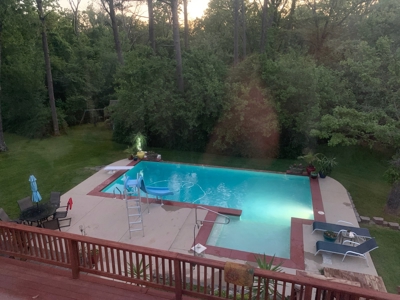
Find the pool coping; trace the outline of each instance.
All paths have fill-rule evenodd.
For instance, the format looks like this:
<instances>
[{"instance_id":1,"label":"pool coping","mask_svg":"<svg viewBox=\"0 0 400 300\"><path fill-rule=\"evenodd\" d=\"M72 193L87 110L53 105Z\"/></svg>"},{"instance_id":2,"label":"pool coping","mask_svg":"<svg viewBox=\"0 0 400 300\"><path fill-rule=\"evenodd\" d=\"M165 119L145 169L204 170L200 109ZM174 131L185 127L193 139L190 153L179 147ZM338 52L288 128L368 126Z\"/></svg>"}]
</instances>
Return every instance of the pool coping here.
<instances>
[{"instance_id":1,"label":"pool coping","mask_svg":"<svg viewBox=\"0 0 400 300\"><path fill-rule=\"evenodd\" d=\"M313 221L317 221L326 222L321 192L318 179L310 179L310 187L312 198L314 216L314 220L295 218L291 218L290 249L290 259L275 257L274 264L280 264L284 267L302 270L305 270L304 254L303 225L311 225ZM247 261L252 262L256 262L256 257L260 256L259 254L213 246L206 244L214 224L205 222L196 236L195 243L206 245L207 249L205 254L222 257ZM207 208L222 214L240 216L242 212L241 210L219 207L204 205L199 205L166 200L162 200L165 205L176 206L187 208L194 208L200 206ZM100 192L107 186L127 171L125 170L117 171L106 180L97 186L91 191L87 195L104 197L109 198L115 198L112 194ZM208 212L205 218L206 221L216 221L217 215L212 212ZM232 169L252 171L267 172L267 171L247 169L233 168ZM149 198L149 202L157 203L161 201L154 198ZM132 161L127 166L134 166L141 161ZM270 261L273 257L266 255L267 260ZM218 168L220 166L209 166ZM195 164L188 164L190 165L199 166ZM272 173L285 174L279 172Z\"/></svg>"}]
</instances>

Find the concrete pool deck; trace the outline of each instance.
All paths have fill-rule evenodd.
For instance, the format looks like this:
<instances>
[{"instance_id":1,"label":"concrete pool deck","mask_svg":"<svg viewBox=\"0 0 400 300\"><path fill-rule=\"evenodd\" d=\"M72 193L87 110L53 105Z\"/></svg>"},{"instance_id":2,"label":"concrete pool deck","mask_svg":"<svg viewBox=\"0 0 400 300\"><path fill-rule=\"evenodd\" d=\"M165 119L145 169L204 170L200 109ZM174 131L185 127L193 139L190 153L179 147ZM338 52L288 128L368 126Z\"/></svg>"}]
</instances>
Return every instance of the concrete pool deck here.
<instances>
[{"instance_id":1,"label":"concrete pool deck","mask_svg":"<svg viewBox=\"0 0 400 300\"><path fill-rule=\"evenodd\" d=\"M84 233L88 236L175 252L189 254L194 240L195 212L193 208L187 207L164 205L150 202L150 213L144 212L143 216L144 228L144 238L141 231L131 233L133 238L129 238L126 206L124 200L106 197L90 192L117 176L102 169L63 195L61 199L62 206L66 204L71 196L74 203L72 209L68 213L68 217L72 217L71 226L61 229L64 231L77 234L82 234L80 228L84 228ZM304 253L299 256L304 263L302 269L308 272L319 273L320 269L327 267L373 275L378 275L369 254L367 256L369 267L363 258L349 257L342 263L342 256L336 255L320 255L314 256L316 241L323 239L322 233L318 232L313 234L310 220L297 225L303 230L297 231L297 237L302 243L302 247L297 248ZM318 208L325 212L326 221L332 223L342 220L353 223L355 227L359 226L346 190L340 183L331 178L319 179L319 184L322 203ZM205 257L212 259L223 261L249 262L254 265L254 255L249 259L240 260L219 256L214 251L212 255L206 251ZM207 211L198 209L198 219L203 220L208 216ZM126 166L132 162L126 159L111 164L117 166ZM297 269L289 268L284 268L285 272L295 274ZM291 256L297 256L293 252Z\"/></svg>"}]
</instances>

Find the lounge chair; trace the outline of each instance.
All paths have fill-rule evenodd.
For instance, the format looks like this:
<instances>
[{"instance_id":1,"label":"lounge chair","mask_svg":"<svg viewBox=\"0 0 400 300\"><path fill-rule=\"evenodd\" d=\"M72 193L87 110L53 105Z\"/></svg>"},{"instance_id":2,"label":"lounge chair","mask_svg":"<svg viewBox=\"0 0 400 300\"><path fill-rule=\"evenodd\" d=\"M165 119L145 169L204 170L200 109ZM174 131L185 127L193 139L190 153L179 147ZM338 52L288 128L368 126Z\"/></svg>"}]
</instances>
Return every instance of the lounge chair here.
<instances>
[{"instance_id":1,"label":"lounge chair","mask_svg":"<svg viewBox=\"0 0 400 300\"><path fill-rule=\"evenodd\" d=\"M137 184L140 189L147 194L149 194L155 196L156 196L156 198L168 195L173 195L174 193L167 187L146 187L142 176L139 176L138 179ZM162 198L161 200L161 205L163 205Z\"/></svg>"},{"instance_id":2,"label":"lounge chair","mask_svg":"<svg viewBox=\"0 0 400 300\"><path fill-rule=\"evenodd\" d=\"M344 255L342 262L348 256L353 256L360 257L364 258L369 266L366 256L367 253L377 248L378 247L374 238L372 238L360 244L350 241L344 241L357 246L349 246L351 245L332 243L334 242L319 241L316 243L316 247L317 251L315 254L316 255L320 252L325 252L339 254Z\"/></svg>"},{"instance_id":3,"label":"lounge chair","mask_svg":"<svg viewBox=\"0 0 400 300\"><path fill-rule=\"evenodd\" d=\"M60 207L60 203L61 193L59 192L51 192L50 199L50 203L55 207L58 209Z\"/></svg>"},{"instance_id":4,"label":"lounge chair","mask_svg":"<svg viewBox=\"0 0 400 300\"><path fill-rule=\"evenodd\" d=\"M6 212L5 212L3 208L0 208L0 221L11 222L17 223L20 224L22 223L22 220L18 219L14 219L14 220L10 218L9 217Z\"/></svg>"},{"instance_id":5,"label":"lounge chair","mask_svg":"<svg viewBox=\"0 0 400 300\"><path fill-rule=\"evenodd\" d=\"M21 212L33 206L33 201L32 203L31 197L27 197L17 201L19 207Z\"/></svg>"},{"instance_id":6,"label":"lounge chair","mask_svg":"<svg viewBox=\"0 0 400 300\"><path fill-rule=\"evenodd\" d=\"M335 224L316 221L314 221L313 224L313 233L316 231L332 231L338 234L342 231L349 231L354 232L357 236L362 238L365 239L370 239L371 237L369 230L365 228L362 228L347 226L339 224Z\"/></svg>"}]
</instances>

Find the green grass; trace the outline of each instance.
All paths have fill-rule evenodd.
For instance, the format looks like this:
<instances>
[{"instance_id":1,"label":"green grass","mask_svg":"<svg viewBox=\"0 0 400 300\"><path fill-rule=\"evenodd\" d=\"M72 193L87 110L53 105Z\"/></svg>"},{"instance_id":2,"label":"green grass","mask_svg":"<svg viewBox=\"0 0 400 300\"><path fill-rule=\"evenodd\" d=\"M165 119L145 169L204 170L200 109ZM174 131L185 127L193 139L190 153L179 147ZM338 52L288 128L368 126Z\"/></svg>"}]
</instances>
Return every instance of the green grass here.
<instances>
[{"instance_id":1,"label":"green grass","mask_svg":"<svg viewBox=\"0 0 400 300\"><path fill-rule=\"evenodd\" d=\"M59 191L64 193L96 172L89 167L105 165L128 156L123 151L127 146L111 142L112 132L99 124L96 128L90 125L81 126L70 129L67 134L60 137L39 140L33 139L28 139L12 134L4 134L9 149L8 153L0 153L1 174L0 179L0 204L11 217L17 217L19 212L16 201L31 194L30 186L28 181L29 175L34 174L37 179L39 189L44 201L48 200L51 191ZM333 147L321 146L317 151L327 155L337 157L338 164L331 176L343 184L351 194L358 210L361 215L371 216L382 216L387 220L399 222L399 217L388 215L384 212L384 208L390 187L384 180L383 175L387 167L391 154L375 152L367 148L357 147ZM276 160L248 159L193 152L174 151L163 149L151 149L162 154L162 159L180 162L276 171L284 172L292 163L300 161L275 159ZM371 233L376 237L379 248L371 253L378 273L382 276L389 291L396 292L396 286L400 284L395 278L400 278L399 270L395 267L400 265L398 253L400 252L400 232L378 227L370 227Z\"/></svg>"},{"instance_id":2,"label":"green grass","mask_svg":"<svg viewBox=\"0 0 400 300\"><path fill-rule=\"evenodd\" d=\"M321 146L317 151L329 156L337 158L338 163L331 175L335 179L339 181L350 193L352 197L358 212L362 215L371 217L376 216L383 217L385 220L399 222L400 217L390 215L384 212L387 196L390 190L390 185L384 180L384 173L388 167L388 163L392 154L377 152L365 147L333 147Z\"/></svg>"},{"instance_id":3,"label":"green grass","mask_svg":"<svg viewBox=\"0 0 400 300\"><path fill-rule=\"evenodd\" d=\"M10 151L0 154L1 175L0 180L0 205L11 217L17 217L19 212L17 200L32 194L28 180L32 173L37 179L38 188L44 201L48 200L51 191L59 191L64 193L92 175L95 171L88 168L96 166L105 165L117 160L125 158L127 154L123 153L124 145L116 144L111 141L112 132L100 126L88 125L74 128L69 130L67 135L40 140L36 139L28 139L12 134L5 134L5 139Z\"/></svg>"},{"instance_id":4,"label":"green grass","mask_svg":"<svg viewBox=\"0 0 400 300\"><path fill-rule=\"evenodd\" d=\"M397 286L400 286L400 257L399 252L400 248L400 232L392 229L375 226L365 226L371 231L371 235L375 237L379 248L371 252L371 255L378 273L383 279L388 292L393 293L397 293Z\"/></svg>"}]
</instances>

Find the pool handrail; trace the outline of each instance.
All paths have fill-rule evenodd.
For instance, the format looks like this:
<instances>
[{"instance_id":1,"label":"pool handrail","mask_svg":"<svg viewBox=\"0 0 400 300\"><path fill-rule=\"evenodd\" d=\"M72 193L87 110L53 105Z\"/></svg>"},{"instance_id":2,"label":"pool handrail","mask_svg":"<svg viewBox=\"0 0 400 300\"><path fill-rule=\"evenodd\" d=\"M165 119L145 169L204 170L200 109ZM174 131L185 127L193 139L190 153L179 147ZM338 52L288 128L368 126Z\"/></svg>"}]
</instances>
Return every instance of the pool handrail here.
<instances>
[{"instance_id":1,"label":"pool handrail","mask_svg":"<svg viewBox=\"0 0 400 300\"><path fill-rule=\"evenodd\" d=\"M224 215L212 210L202 206L196 206L195 209L195 222L193 234L193 252L194 256L196 256L196 252L194 247L196 247L196 226L198 230L205 222L219 224L225 225L230 223L230 219L228 216ZM201 219L200 224L197 216L197 209L200 208L216 214L225 218L225 222L203 220L202 221Z\"/></svg>"},{"instance_id":2,"label":"pool handrail","mask_svg":"<svg viewBox=\"0 0 400 300\"><path fill-rule=\"evenodd\" d=\"M195 224L198 225L197 210L199 208L203 209L216 214L220 216L225 218L225 222L213 221L204 220L200 221L200 225L201 227L202 223L206 222L218 224L229 224L230 222L230 218L227 216L223 214L219 213L215 211L202 206L196 206L195 209Z\"/></svg>"}]
</instances>

